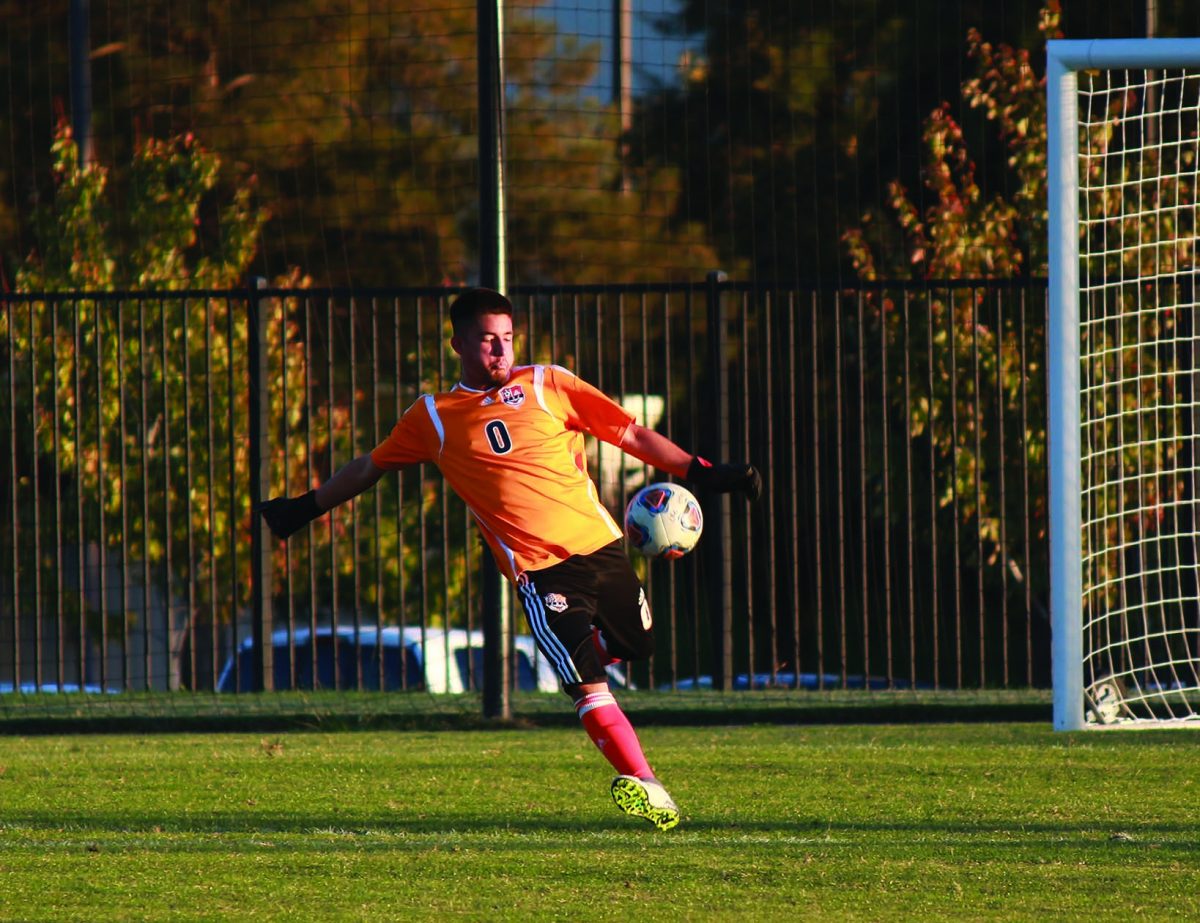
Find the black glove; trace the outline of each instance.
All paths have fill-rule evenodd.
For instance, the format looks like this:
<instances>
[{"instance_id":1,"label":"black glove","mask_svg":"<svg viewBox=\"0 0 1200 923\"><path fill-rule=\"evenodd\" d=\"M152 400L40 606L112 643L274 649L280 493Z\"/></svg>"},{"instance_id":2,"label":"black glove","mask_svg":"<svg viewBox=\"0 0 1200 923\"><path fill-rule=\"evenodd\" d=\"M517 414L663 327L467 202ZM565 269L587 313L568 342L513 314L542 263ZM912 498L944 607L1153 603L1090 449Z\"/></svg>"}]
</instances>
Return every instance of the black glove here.
<instances>
[{"instance_id":1,"label":"black glove","mask_svg":"<svg viewBox=\"0 0 1200 923\"><path fill-rule=\"evenodd\" d=\"M741 491L751 501L757 501L762 494L762 478L756 467L747 463L713 464L695 455L690 464L685 478L700 488L722 493Z\"/></svg>"},{"instance_id":2,"label":"black glove","mask_svg":"<svg viewBox=\"0 0 1200 923\"><path fill-rule=\"evenodd\" d=\"M318 505L316 499L316 491L312 490L298 498L279 497L260 503L256 509L264 518L273 533L284 540L324 512Z\"/></svg>"}]
</instances>

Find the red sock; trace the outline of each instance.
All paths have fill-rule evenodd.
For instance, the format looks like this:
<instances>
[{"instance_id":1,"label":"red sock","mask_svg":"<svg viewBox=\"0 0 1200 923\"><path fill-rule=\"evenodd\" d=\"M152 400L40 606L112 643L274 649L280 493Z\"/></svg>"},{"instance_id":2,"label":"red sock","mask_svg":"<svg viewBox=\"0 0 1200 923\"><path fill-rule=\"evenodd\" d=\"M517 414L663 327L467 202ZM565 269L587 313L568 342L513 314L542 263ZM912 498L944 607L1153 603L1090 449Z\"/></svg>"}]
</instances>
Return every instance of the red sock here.
<instances>
[{"instance_id":1,"label":"red sock","mask_svg":"<svg viewBox=\"0 0 1200 923\"><path fill-rule=\"evenodd\" d=\"M589 693L575 702L575 707L584 728L594 743L619 774L635 776L639 778L653 778L653 773L645 758L635 731L610 692Z\"/></svg>"}]
</instances>

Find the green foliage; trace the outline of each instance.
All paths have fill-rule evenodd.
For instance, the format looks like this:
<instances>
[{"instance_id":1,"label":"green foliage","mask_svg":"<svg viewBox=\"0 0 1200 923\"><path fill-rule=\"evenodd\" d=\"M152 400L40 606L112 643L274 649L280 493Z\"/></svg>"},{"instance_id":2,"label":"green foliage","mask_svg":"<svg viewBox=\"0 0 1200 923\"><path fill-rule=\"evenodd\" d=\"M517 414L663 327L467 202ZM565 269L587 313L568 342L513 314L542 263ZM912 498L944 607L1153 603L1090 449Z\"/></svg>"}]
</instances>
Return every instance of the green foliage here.
<instances>
[{"instance_id":1,"label":"green foliage","mask_svg":"<svg viewBox=\"0 0 1200 923\"><path fill-rule=\"evenodd\" d=\"M1045 80L1034 73L1028 50L990 44L973 28L966 39L976 73L962 83L962 97L971 107L982 109L1009 153L1007 163L1015 178L1012 197L984 195L963 130L946 102L929 114L923 129L924 163L922 173L929 203L923 212L900 181L889 182L887 208L867 210L860 225L842 234L846 251L862 279L1005 279L1046 272ZM986 469L984 459L1005 457L988 443L1007 445L1009 460L1021 454L1035 471L1044 464L1046 439L1041 386L1043 366L1027 344L1039 343L1043 320L1039 305L1019 305L1001 295L989 297L980 289L965 287L935 294L913 293L915 302L927 302L930 329L909 331L906 349L914 356L928 355L933 393L914 397L905 405L899 380L889 393L897 395L889 412L906 421L910 439L929 441L951 475L934 488L943 507L954 506L962 522L973 522L986 545L985 562L1007 568L1017 530L1004 534L1004 522L1019 522L1022 498L1010 489L1004 510L1000 480L1006 472ZM885 297L870 299L876 323L888 325L888 338L900 342L906 337L894 301ZM1058 37L1059 4L1051 1L1041 12L1040 31L1048 38ZM1038 490L1032 508L1036 528L1045 528L1044 496Z\"/></svg>"},{"instance_id":2,"label":"green foliage","mask_svg":"<svg viewBox=\"0 0 1200 923\"><path fill-rule=\"evenodd\" d=\"M105 298L88 296L123 289L173 290L238 285L254 255L266 212L253 204L250 180L225 199L220 194L221 159L189 136L144 142L127 171L79 162L69 127L60 123L52 148L54 196L36 211L36 246L16 273L18 292L86 294L10 303L0 322L14 376L12 401L18 420L35 408L33 450L26 455L23 426L2 441L15 440L18 492L32 489L34 468L45 471L30 502L58 510L60 492L76 504L77 516L43 517L42 529L60 529L55 538L81 547L102 547L123 569L147 566L159 575L175 551L167 582L192 588L188 598L198 601L188 618L230 619L236 606L236 595L221 591L243 579L233 572L234 561L247 562L247 500L233 485L247 482L248 457L230 448L247 425L245 404L221 383L244 380L249 318L224 299ZM93 595L92 614L107 608L120 625L133 619L127 589L121 589L121 606ZM179 554L204 541L209 554ZM54 547L49 535L42 539L43 552ZM50 559L29 564L45 569Z\"/></svg>"},{"instance_id":3,"label":"green foliage","mask_svg":"<svg viewBox=\"0 0 1200 923\"><path fill-rule=\"evenodd\" d=\"M289 0L266 7L246 0L215 0L197 6L149 3L131 30L123 6L93 2L93 22L106 21L114 47L96 66L98 91L116 94L116 105L96 105L97 137L111 137L121 159L125 126L108 123L124 116L156 136L189 131L205 139L227 164L247 164L260 179L259 194L272 210L261 258L265 276L282 275L298 264L320 284L365 286L426 285L465 281L477 267L476 22L472 5L392 4L385 14L370 0ZM622 191L620 129L612 107L578 95L600 68L596 43L573 47L557 34L554 20L533 4L507 10L506 76L511 92L506 122L512 282L568 282L644 280L648 267L666 263L694 279L717 260L698 225L675 226L669 218L681 189L670 170L655 175L649 188Z\"/></svg>"},{"instance_id":4,"label":"green foliage","mask_svg":"<svg viewBox=\"0 0 1200 923\"><path fill-rule=\"evenodd\" d=\"M245 178L225 201L214 201L222 166L221 157L203 148L191 134L163 140L148 139L138 148L116 192L111 181L112 167L81 163L69 125L60 122L51 146L54 193L52 200L33 211L37 246L16 273L17 292L152 290L231 287L241 282L256 252L258 236L268 216L266 210L253 204L254 177ZM202 228L202 213L206 208L215 213L215 229Z\"/></svg>"},{"instance_id":5,"label":"green foliage","mask_svg":"<svg viewBox=\"0 0 1200 923\"><path fill-rule=\"evenodd\" d=\"M1046 274L1046 128L1045 79L1034 74L1028 50L1003 45L994 48L973 28L967 36L968 55L975 63L976 74L962 83L962 97L973 108L982 109L1009 153L1007 163L1017 181L1010 198L984 195L976 179L976 169L963 132L948 103L943 103L926 118L923 131L923 179L931 204L922 212L899 180L888 183L889 218L882 209L869 209L862 217L863 225L844 232L843 242L861 279L904 278L927 279L1007 278ZM1059 38L1060 4L1055 0L1042 9L1039 28L1046 38Z\"/></svg>"}]
</instances>

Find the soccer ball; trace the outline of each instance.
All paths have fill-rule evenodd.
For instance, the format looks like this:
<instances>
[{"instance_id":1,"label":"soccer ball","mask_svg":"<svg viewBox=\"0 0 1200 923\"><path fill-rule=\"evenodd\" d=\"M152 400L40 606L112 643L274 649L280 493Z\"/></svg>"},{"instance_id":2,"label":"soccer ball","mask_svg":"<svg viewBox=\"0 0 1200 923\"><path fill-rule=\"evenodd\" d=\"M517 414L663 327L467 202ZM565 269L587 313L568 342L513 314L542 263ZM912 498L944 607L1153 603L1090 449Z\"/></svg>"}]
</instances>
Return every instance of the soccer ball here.
<instances>
[{"instance_id":1,"label":"soccer ball","mask_svg":"<svg viewBox=\"0 0 1200 923\"><path fill-rule=\"evenodd\" d=\"M660 481L642 488L630 500L624 515L625 531L632 545L642 554L652 558L677 559L690 551L699 540L703 527L703 515L697 500L691 492L677 484Z\"/></svg>"}]
</instances>

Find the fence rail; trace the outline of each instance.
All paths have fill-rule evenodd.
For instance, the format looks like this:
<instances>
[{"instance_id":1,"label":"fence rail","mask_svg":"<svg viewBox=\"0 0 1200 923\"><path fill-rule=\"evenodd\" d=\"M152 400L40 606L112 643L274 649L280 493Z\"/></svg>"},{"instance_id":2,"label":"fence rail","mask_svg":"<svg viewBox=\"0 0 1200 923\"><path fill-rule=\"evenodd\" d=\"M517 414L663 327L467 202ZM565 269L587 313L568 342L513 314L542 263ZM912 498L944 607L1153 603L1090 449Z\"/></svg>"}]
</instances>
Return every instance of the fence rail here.
<instances>
[{"instance_id":1,"label":"fence rail","mask_svg":"<svg viewBox=\"0 0 1200 923\"><path fill-rule=\"evenodd\" d=\"M419 392L453 385L458 364L444 341L453 289L248 291L0 295L0 454L4 531L0 544L0 689L249 689L263 660L274 687L469 689L478 684L481 544L467 511L430 466L389 475L372 491L253 560L251 498L260 473L274 494L300 492L375 445ZM766 474L765 501L753 507L728 498L704 497L707 535L695 553L673 564L639 561L656 617L657 655L625 678L640 687L740 686L973 688L1048 684L1044 335L1046 285L981 282L878 285L835 291L732 283L713 277L704 283L516 289L519 360L563 364L625 403L644 422L690 449L758 462ZM616 515L651 472L610 446L591 444L588 461L603 500ZM539 657L522 639L513 650L516 681L536 684Z\"/></svg>"}]
</instances>

